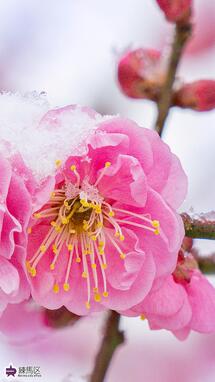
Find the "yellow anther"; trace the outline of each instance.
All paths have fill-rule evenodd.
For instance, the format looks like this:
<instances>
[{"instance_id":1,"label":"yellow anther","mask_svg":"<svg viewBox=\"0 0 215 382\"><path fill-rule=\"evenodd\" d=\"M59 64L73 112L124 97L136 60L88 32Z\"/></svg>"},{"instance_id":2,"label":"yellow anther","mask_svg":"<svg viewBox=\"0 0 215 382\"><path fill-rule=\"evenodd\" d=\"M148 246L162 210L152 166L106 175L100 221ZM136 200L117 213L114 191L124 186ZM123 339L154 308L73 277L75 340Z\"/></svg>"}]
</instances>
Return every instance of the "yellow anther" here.
<instances>
[{"instance_id":1,"label":"yellow anther","mask_svg":"<svg viewBox=\"0 0 215 382\"><path fill-rule=\"evenodd\" d=\"M55 268L55 264L51 263L50 266L50 270L54 270Z\"/></svg>"},{"instance_id":2,"label":"yellow anther","mask_svg":"<svg viewBox=\"0 0 215 382\"><path fill-rule=\"evenodd\" d=\"M101 265L102 269L105 269L103 270L107 269L107 265L108 264L104 263Z\"/></svg>"},{"instance_id":3,"label":"yellow anther","mask_svg":"<svg viewBox=\"0 0 215 382\"><path fill-rule=\"evenodd\" d=\"M51 223L51 226L56 227L56 225L57 225L55 221L51 221L50 225Z\"/></svg>"},{"instance_id":4,"label":"yellow anther","mask_svg":"<svg viewBox=\"0 0 215 382\"><path fill-rule=\"evenodd\" d=\"M99 241L98 246L100 247L102 247L106 244L102 241Z\"/></svg>"},{"instance_id":5,"label":"yellow anther","mask_svg":"<svg viewBox=\"0 0 215 382\"><path fill-rule=\"evenodd\" d=\"M56 282L53 287L53 291L54 293L58 293L59 291L59 286Z\"/></svg>"},{"instance_id":6,"label":"yellow anther","mask_svg":"<svg viewBox=\"0 0 215 382\"><path fill-rule=\"evenodd\" d=\"M33 217L37 219L41 218L41 214L39 213L35 213L34 212Z\"/></svg>"},{"instance_id":7,"label":"yellow anther","mask_svg":"<svg viewBox=\"0 0 215 382\"><path fill-rule=\"evenodd\" d=\"M121 253L120 256L120 258L124 260L126 257L127 256L123 253Z\"/></svg>"},{"instance_id":8,"label":"yellow anther","mask_svg":"<svg viewBox=\"0 0 215 382\"><path fill-rule=\"evenodd\" d=\"M85 207L89 207L91 205L84 199L80 199L80 203Z\"/></svg>"},{"instance_id":9,"label":"yellow anther","mask_svg":"<svg viewBox=\"0 0 215 382\"><path fill-rule=\"evenodd\" d=\"M55 162L56 167L60 167L62 163L63 162L59 159L58 158Z\"/></svg>"},{"instance_id":10,"label":"yellow anther","mask_svg":"<svg viewBox=\"0 0 215 382\"><path fill-rule=\"evenodd\" d=\"M73 245L72 244L68 244L68 246L67 247L70 252L73 248Z\"/></svg>"},{"instance_id":11,"label":"yellow anther","mask_svg":"<svg viewBox=\"0 0 215 382\"><path fill-rule=\"evenodd\" d=\"M32 227L30 227L27 229L27 233L30 234L32 233Z\"/></svg>"},{"instance_id":12,"label":"yellow anther","mask_svg":"<svg viewBox=\"0 0 215 382\"><path fill-rule=\"evenodd\" d=\"M53 190L50 195L51 198L54 198L56 194L55 193Z\"/></svg>"},{"instance_id":13,"label":"yellow anther","mask_svg":"<svg viewBox=\"0 0 215 382\"><path fill-rule=\"evenodd\" d=\"M32 277L35 277L37 273L36 268L32 268L34 267L30 268L30 270L29 270Z\"/></svg>"},{"instance_id":14,"label":"yellow anther","mask_svg":"<svg viewBox=\"0 0 215 382\"><path fill-rule=\"evenodd\" d=\"M88 256L88 251L87 250L83 250L82 254L86 256L87 254Z\"/></svg>"},{"instance_id":15,"label":"yellow anther","mask_svg":"<svg viewBox=\"0 0 215 382\"><path fill-rule=\"evenodd\" d=\"M88 277L87 272L84 271L82 274L82 278L87 278Z\"/></svg>"},{"instance_id":16,"label":"yellow anther","mask_svg":"<svg viewBox=\"0 0 215 382\"><path fill-rule=\"evenodd\" d=\"M94 293L98 293L98 288L96 287L94 287L93 290Z\"/></svg>"},{"instance_id":17,"label":"yellow anther","mask_svg":"<svg viewBox=\"0 0 215 382\"><path fill-rule=\"evenodd\" d=\"M105 164L105 168L107 168L111 166L111 162L106 162Z\"/></svg>"},{"instance_id":18,"label":"yellow anther","mask_svg":"<svg viewBox=\"0 0 215 382\"><path fill-rule=\"evenodd\" d=\"M92 235L91 238L93 241L96 241L97 239L96 235Z\"/></svg>"},{"instance_id":19,"label":"yellow anther","mask_svg":"<svg viewBox=\"0 0 215 382\"><path fill-rule=\"evenodd\" d=\"M156 228L159 228L160 226L160 224L158 220L153 220L152 222L152 226Z\"/></svg>"},{"instance_id":20,"label":"yellow anther","mask_svg":"<svg viewBox=\"0 0 215 382\"><path fill-rule=\"evenodd\" d=\"M104 250L105 249L101 248L100 247L99 252L100 255L104 255Z\"/></svg>"},{"instance_id":21,"label":"yellow anther","mask_svg":"<svg viewBox=\"0 0 215 382\"><path fill-rule=\"evenodd\" d=\"M85 304L85 305L87 309L90 309L90 304L87 300Z\"/></svg>"},{"instance_id":22,"label":"yellow anther","mask_svg":"<svg viewBox=\"0 0 215 382\"><path fill-rule=\"evenodd\" d=\"M70 170L74 172L75 170L76 172L76 165L72 164L74 165L71 165Z\"/></svg>"},{"instance_id":23,"label":"yellow anther","mask_svg":"<svg viewBox=\"0 0 215 382\"><path fill-rule=\"evenodd\" d=\"M55 231L59 233L60 231L61 233L61 229L62 230L60 226L56 225L55 227Z\"/></svg>"},{"instance_id":24,"label":"yellow anther","mask_svg":"<svg viewBox=\"0 0 215 382\"><path fill-rule=\"evenodd\" d=\"M45 253L46 249L47 249L45 245L41 245L40 247L40 251L43 253Z\"/></svg>"},{"instance_id":25,"label":"yellow anther","mask_svg":"<svg viewBox=\"0 0 215 382\"><path fill-rule=\"evenodd\" d=\"M97 228L102 228L103 226L103 224L100 220L97 224Z\"/></svg>"},{"instance_id":26,"label":"yellow anther","mask_svg":"<svg viewBox=\"0 0 215 382\"><path fill-rule=\"evenodd\" d=\"M68 201L66 200L65 199L63 203L65 207L68 207L69 205Z\"/></svg>"},{"instance_id":27,"label":"yellow anther","mask_svg":"<svg viewBox=\"0 0 215 382\"><path fill-rule=\"evenodd\" d=\"M99 214L101 213L101 206L97 206L99 205L95 206L95 208L94 208L96 213Z\"/></svg>"},{"instance_id":28,"label":"yellow anther","mask_svg":"<svg viewBox=\"0 0 215 382\"><path fill-rule=\"evenodd\" d=\"M158 228L154 230L154 233L155 235L159 235L160 233L159 229Z\"/></svg>"},{"instance_id":29,"label":"yellow anther","mask_svg":"<svg viewBox=\"0 0 215 382\"><path fill-rule=\"evenodd\" d=\"M107 298L109 294L107 293L109 292L105 291L103 293L103 297Z\"/></svg>"},{"instance_id":30,"label":"yellow anther","mask_svg":"<svg viewBox=\"0 0 215 382\"><path fill-rule=\"evenodd\" d=\"M124 235L120 235L119 237L120 241L124 241L125 238Z\"/></svg>"},{"instance_id":31,"label":"yellow anther","mask_svg":"<svg viewBox=\"0 0 215 382\"><path fill-rule=\"evenodd\" d=\"M69 221L68 220L66 217L62 217L61 220L62 224L66 225L66 223L67 225Z\"/></svg>"},{"instance_id":32,"label":"yellow anther","mask_svg":"<svg viewBox=\"0 0 215 382\"><path fill-rule=\"evenodd\" d=\"M94 296L95 303L96 302L100 302L101 300L101 295L98 293L97 292Z\"/></svg>"},{"instance_id":33,"label":"yellow anther","mask_svg":"<svg viewBox=\"0 0 215 382\"><path fill-rule=\"evenodd\" d=\"M114 237L119 237L120 235L120 234L117 230L114 235L116 236Z\"/></svg>"},{"instance_id":34,"label":"yellow anther","mask_svg":"<svg viewBox=\"0 0 215 382\"><path fill-rule=\"evenodd\" d=\"M77 263L80 263L81 262L81 258L79 257L77 257L76 260Z\"/></svg>"},{"instance_id":35,"label":"yellow anther","mask_svg":"<svg viewBox=\"0 0 215 382\"><path fill-rule=\"evenodd\" d=\"M146 318L144 314L141 314L140 317L141 320L145 320Z\"/></svg>"},{"instance_id":36,"label":"yellow anther","mask_svg":"<svg viewBox=\"0 0 215 382\"><path fill-rule=\"evenodd\" d=\"M113 212L112 210L107 214L111 217L115 216L114 210Z\"/></svg>"},{"instance_id":37,"label":"yellow anther","mask_svg":"<svg viewBox=\"0 0 215 382\"><path fill-rule=\"evenodd\" d=\"M52 250L54 254L57 254L57 245L55 244L52 245Z\"/></svg>"},{"instance_id":38,"label":"yellow anther","mask_svg":"<svg viewBox=\"0 0 215 382\"><path fill-rule=\"evenodd\" d=\"M65 292L69 291L70 287L69 283L64 283L63 287L64 291L67 291Z\"/></svg>"},{"instance_id":39,"label":"yellow anther","mask_svg":"<svg viewBox=\"0 0 215 382\"><path fill-rule=\"evenodd\" d=\"M97 265L94 263L91 264L92 269L96 269Z\"/></svg>"}]
</instances>

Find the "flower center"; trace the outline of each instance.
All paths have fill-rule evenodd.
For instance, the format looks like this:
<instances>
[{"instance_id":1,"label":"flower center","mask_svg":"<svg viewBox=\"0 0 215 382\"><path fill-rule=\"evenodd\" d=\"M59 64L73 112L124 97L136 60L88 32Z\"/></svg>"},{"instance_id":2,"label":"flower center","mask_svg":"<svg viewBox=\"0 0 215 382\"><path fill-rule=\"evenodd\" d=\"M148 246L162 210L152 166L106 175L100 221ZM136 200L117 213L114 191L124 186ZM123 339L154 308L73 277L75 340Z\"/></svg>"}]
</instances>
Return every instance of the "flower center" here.
<instances>
[{"instance_id":1,"label":"flower center","mask_svg":"<svg viewBox=\"0 0 215 382\"><path fill-rule=\"evenodd\" d=\"M54 272L55 276L55 282L53 288L54 293L58 293L60 288L57 271L57 263L60 256L66 256L67 265L65 271L63 286L65 292L69 291L72 278L72 267L76 265L80 267L80 271L87 284L86 289L87 295L86 306L89 310L92 291L93 292L95 301L100 303L102 296L108 298L106 273L105 272L108 265L108 259L105 252L107 238L118 253L122 260L126 259L126 254L122 249L122 243L125 239L122 230L122 226L131 226L140 228L151 231L155 234L159 234L159 222L151 219L150 215L137 214L127 210L116 208L106 201L100 194L97 187L100 181L111 164L107 161L104 167L93 186L86 178L81 181L80 176L76 169L75 165L71 165L71 171L73 171L76 177L76 183L65 181L61 188L57 188L51 193L51 197L47 204L38 212L34 214L33 218L45 221L49 227L48 231L40 246L34 254L27 262L27 270L33 278L37 275L37 267L39 263L48 251L53 253L53 257L50 263L50 270ZM29 228L29 233L33 230L39 229L37 224ZM102 279L102 285L99 285L99 279ZM111 256L110 252L107 256Z\"/></svg>"}]
</instances>

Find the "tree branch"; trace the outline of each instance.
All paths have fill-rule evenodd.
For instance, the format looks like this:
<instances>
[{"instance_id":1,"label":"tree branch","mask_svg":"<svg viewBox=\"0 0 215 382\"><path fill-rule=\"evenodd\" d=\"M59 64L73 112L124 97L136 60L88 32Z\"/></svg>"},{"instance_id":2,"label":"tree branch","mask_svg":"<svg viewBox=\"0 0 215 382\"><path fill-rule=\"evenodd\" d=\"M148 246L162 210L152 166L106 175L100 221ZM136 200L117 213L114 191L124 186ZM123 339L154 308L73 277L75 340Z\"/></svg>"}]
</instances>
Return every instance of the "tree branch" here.
<instances>
[{"instance_id":1,"label":"tree branch","mask_svg":"<svg viewBox=\"0 0 215 382\"><path fill-rule=\"evenodd\" d=\"M95 361L94 369L90 377L90 382L103 382L106 373L109 366L114 353L117 347L124 342L124 334L119 329L120 315L114 311L110 311L109 316L106 323L105 334Z\"/></svg>"},{"instance_id":2,"label":"tree branch","mask_svg":"<svg viewBox=\"0 0 215 382\"><path fill-rule=\"evenodd\" d=\"M192 30L192 26L189 20L182 22L176 24L175 29L175 35L172 47L172 51L170 56L169 63L167 71L166 79L162 89L158 103L158 115L156 123L155 129L161 137L166 118L167 118L172 101L172 91L177 69L183 52L183 50L187 41L191 35Z\"/></svg>"},{"instance_id":3,"label":"tree branch","mask_svg":"<svg viewBox=\"0 0 215 382\"><path fill-rule=\"evenodd\" d=\"M185 231L185 236L193 238L208 239L215 240L215 220L208 220L204 219L204 215L202 214L200 218L194 218L189 215L186 213L182 213L181 216L183 220Z\"/></svg>"}]
</instances>

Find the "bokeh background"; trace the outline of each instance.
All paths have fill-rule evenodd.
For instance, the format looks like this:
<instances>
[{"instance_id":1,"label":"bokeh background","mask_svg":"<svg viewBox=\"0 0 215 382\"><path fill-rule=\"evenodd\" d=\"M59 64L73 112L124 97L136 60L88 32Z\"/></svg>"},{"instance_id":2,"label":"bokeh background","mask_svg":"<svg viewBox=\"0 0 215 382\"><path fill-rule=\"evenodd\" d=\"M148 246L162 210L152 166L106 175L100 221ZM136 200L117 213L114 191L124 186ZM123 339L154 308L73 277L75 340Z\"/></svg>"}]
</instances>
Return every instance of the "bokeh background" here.
<instances>
[{"instance_id":1,"label":"bokeh background","mask_svg":"<svg viewBox=\"0 0 215 382\"><path fill-rule=\"evenodd\" d=\"M107 114L117 114L134 119L142 126L152 129L156 118L156 109L152 102L139 100L131 100L122 95L116 82L116 66L118 58L126 49L142 46L163 49L167 54L171 42L173 29L165 20L154 0L60 0L0 0L0 90L27 92L47 92L47 98L53 106L61 106L74 103L93 107L99 112ZM175 339L173 335L164 331L154 332L149 331L147 324L140 319L122 319L122 326L126 333L127 343L117 352L105 382L173 382L213 382L215 378L215 335L205 335L191 334L188 340L182 343ZM0 381L5 381L5 368L11 363L16 366L41 366L42 382L76 382L83 381L91 369L96 349L102 333L102 316L82 320L72 327L60 331L44 333L39 340L13 341L1 336L0 347ZM163 138L180 158L189 178L189 192L182 211L206 212L215 210L215 112L199 113L175 108L171 111ZM194 35L185 52L179 71L180 82L202 78L215 78L215 2L211 0L194 0ZM200 247L203 254L215 252L215 242L197 241L196 246Z\"/></svg>"}]
</instances>

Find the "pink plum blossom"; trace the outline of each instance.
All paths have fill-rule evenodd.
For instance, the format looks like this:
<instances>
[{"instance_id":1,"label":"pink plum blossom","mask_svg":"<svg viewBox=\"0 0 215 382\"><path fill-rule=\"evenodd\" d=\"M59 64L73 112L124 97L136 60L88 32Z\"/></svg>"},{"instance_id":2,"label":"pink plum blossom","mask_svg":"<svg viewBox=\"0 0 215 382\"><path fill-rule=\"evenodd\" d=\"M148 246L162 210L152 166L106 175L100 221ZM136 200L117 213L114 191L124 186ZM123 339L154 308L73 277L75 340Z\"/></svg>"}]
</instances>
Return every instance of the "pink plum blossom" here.
<instances>
[{"instance_id":1,"label":"pink plum blossom","mask_svg":"<svg viewBox=\"0 0 215 382\"><path fill-rule=\"evenodd\" d=\"M187 188L187 179L178 159L155 132L140 127L132 121L115 116L100 123L84 144L80 154L68 156L64 161L56 157L56 167L55 184L51 193L43 194L43 202L38 209L34 211L30 229L27 266L33 299L39 304L50 309L58 309L63 305L74 314L83 315L108 308L116 310L126 310L143 300L150 290L154 281L158 282L172 273L176 266L177 256L184 234L182 221L176 210L184 199ZM43 118L41 123L50 125L50 133L61 126L63 112L74 114L75 106L50 111ZM82 107L82 112L94 119L97 114L91 110Z\"/></svg>"},{"instance_id":2,"label":"pink plum blossom","mask_svg":"<svg viewBox=\"0 0 215 382\"><path fill-rule=\"evenodd\" d=\"M29 297L29 287L26 275L25 258L26 260L27 229L32 210L32 204L31 197L24 180L23 174L27 172L20 160L16 157L16 166L13 166L11 162L0 155L0 314L5 309L8 303L18 303Z\"/></svg>"},{"instance_id":3,"label":"pink plum blossom","mask_svg":"<svg viewBox=\"0 0 215 382\"><path fill-rule=\"evenodd\" d=\"M180 254L178 261L177 266L173 274L165 279L162 285L158 288L154 288L143 301L125 314L134 315L142 313L143 317L147 318L151 329L166 329L171 331L180 339L185 339L192 330L202 333L210 333L215 331L215 323L214 319L215 313L215 289L197 267L197 263L190 254L184 258Z\"/></svg>"}]
</instances>

